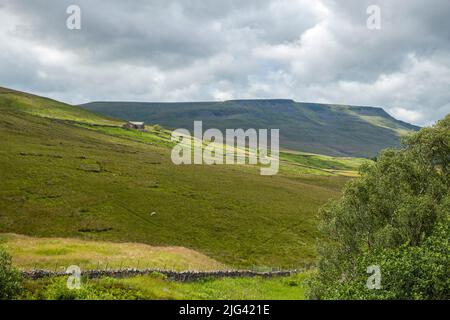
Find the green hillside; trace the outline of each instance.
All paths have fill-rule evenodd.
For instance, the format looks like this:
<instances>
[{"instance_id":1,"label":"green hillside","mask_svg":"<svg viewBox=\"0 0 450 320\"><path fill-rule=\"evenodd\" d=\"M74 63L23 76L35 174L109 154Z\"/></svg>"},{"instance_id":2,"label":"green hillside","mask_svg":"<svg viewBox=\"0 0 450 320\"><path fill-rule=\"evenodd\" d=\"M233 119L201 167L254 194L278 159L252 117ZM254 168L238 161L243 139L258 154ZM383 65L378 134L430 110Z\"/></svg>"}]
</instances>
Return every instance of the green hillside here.
<instances>
[{"instance_id":1,"label":"green hillside","mask_svg":"<svg viewBox=\"0 0 450 320\"><path fill-rule=\"evenodd\" d=\"M205 128L217 128L221 130L228 128L280 128L280 143L282 147L293 150L338 156L371 157L377 155L380 150L385 148L399 145L400 136L411 131L419 129L418 127L396 120L380 108L306 103L301 103L290 100L234 100L224 102L166 103L106 102L96 102L80 105L85 109L127 120L145 121L151 123L157 123L169 128L186 128L192 130L193 120L202 120Z\"/></svg>"},{"instance_id":2,"label":"green hillside","mask_svg":"<svg viewBox=\"0 0 450 320\"><path fill-rule=\"evenodd\" d=\"M108 125L117 125L123 122L102 115L98 115L94 113L63 103L50 99L10 89L0 87L0 107L2 110L21 111L37 116L56 119L77 121L85 123L94 123Z\"/></svg>"},{"instance_id":3,"label":"green hillside","mask_svg":"<svg viewBox=\"0 0 450 320\"><path fill-rule=\"evenodd\" d=\"M40 237L58 237L121 242L136 242L157 246L176 246L190 248L230 266L237 267L294 267L315 260L316 214L319 207L329 199L338 196L343 185L363 160L287 152L282 154L280 174L268 177L260 176L258 167L249 165L217 166L196 165L174 166L170 159L170 132L156 126L147 126L148 133L120 129L121 121L105 117L56 101L6 89L0 89L0 180L0 233L14 233Z\"/></svg>"}]
</instances>

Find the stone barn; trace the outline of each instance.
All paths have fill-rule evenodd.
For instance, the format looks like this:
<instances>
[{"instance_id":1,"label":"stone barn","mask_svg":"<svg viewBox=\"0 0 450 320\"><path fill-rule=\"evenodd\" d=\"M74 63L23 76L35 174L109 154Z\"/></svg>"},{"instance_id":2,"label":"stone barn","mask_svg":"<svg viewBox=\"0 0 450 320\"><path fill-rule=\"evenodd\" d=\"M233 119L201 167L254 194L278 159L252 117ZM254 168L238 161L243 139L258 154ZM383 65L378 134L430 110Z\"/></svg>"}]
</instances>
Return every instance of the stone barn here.
<instances>
[{"instance_id":1,"label":"stone barn","mask_svg":"<svg viewBox=\"0 0 450 320\"><path fill-rule=\"evenodd\" d=\"M130 121L128 122L122 126L123 128L128 129L145 130L145 123L143 122L138 122Z\"/></svg>"}]
</instances>

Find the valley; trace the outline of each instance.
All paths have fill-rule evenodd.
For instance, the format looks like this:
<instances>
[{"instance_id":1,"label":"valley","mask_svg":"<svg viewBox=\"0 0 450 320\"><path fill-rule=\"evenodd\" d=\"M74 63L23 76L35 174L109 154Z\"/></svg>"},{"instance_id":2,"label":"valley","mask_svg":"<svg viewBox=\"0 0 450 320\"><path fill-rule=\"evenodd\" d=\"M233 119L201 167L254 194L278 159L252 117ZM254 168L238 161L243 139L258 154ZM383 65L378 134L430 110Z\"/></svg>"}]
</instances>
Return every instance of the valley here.
<instances>
[{"instance_id":1,"label":"valley","mask_svg":"<svg viewBox=\"0 0 450 320\"><path fill-rule=\"evenodd\" d=\"M38 269L59 270L76 263L85 271L100 268L150 268L185 271L232 270L254 270L259 271L303 269L316 262L317 224L317 210L329 200L338 197L347 181L358 176L358 167L369 160L363 158L330 156L284 149L280 153L280 170L276 176L261 176L259 165L174 165L169 156L175 143L171 139L171 131L155 124L147 124L144 131L122 129L124 121L38 96L3 88L0 92L0 133L2 137L0 152L0 243L12 256L14 264L22 270ZM195 284L196 295L189 291L190 297L201 297L202 288L208 286L224 295L223 286L261 286L261 293L249 293L246 297L265 298L263 287L269 286L274 293L268 297L289 297L289 284L297 283L291 291L302 296L302 280L274 279L257 279L218 279ZM121 287L126 283L128 293L136 291L149 298L148 284L173 287L169 281L151 275L127 280L97 280L90 282L98 291L110 281ZM48 288L61 285L60 279L29 282L31 293L39 283ZM174 286L172 296L183 298L188 284ZM230 293L232 298L240 298Z\"/></svg>"},{"instance_id":2,"label":"valley","mask_svg":"<svg viewBox=\"0 0 450 320\"><path fill-rule=\"evenodd\" d=\"M329 199L338 196L342 187L363 160L285 153L281 155L280 174L269 178L260 176L258 167L253 165L215 166L190 165L176 166L170 162L170 132L159 127L148 126L148 133L121 129L122 121L106 117L40 97L2 90L0 97L2 146L0 152L1 178L3 182L0 192L0 232L42 237L67 237L94 240L142 243L157 246L180 246L192 249L236 268L257 266L292 268L315 260L314 244L317 233L315 229L317 209Z\"/></svg>"}]
</instances>

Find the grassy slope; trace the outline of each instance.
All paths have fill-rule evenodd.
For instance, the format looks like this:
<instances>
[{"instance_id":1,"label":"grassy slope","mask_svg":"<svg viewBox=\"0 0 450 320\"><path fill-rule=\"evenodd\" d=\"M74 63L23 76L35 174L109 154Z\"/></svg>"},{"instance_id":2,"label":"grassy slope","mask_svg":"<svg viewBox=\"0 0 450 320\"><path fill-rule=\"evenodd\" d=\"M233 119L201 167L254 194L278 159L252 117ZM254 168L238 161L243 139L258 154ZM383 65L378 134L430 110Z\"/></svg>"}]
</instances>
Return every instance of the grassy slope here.
<instances>
[{"instance_id":1,"label":"grassy slope","mask_svg":"<svg viewBox=\"0 0 450 320\"><path fill-rule=\"evenodd\" d=\"M203 271L216 270L226 270L226 266L195 251L181 247L156 247L135 243L117 243L94 241L85 241L77 239L63 238L38 238L12 234L0 234L0 243L12 257L14 265L23 270L37 269L56 270L64 269L71 265L77 265L83 270L102 269L141 268L174 270L178 271L193 270Z\"/></svg>"},{"instance_id":2,"label":"grassy slope","mask_svg":"<svg viewBox=\"0 0 450 320\"><path fill-rule=\"evenodd\" d=\"M143 134L118 128L86 126L47 118L51 117L88 123L121 124L116 120L106 118L50 100L29 95L2 92L0 96L0 134L3 138L0 143L0 232L12 232L43 237L69 237L98 240L137 242L160 246L183 246L197 250L221 262L237 267L248 267L252 265L290 267L315 260L313 244L317 235L315 229L317 208L330 198L338 196L341 188L347 179L321 168L328 166L320 157L311 163L311 155L285 155L286 159L282 162L281 174L271 177L260 176L258 167L251 166L176 166L171 163L167 131L149 127L150 132ZM336 169L347 170L356 166L355 160L324 157L326 161L334 161Z\"/></svg>"},{"instance_id":3,"label":"grassy slope","mask_svg":"<svg viewBox=\"0 0 450 320\"><path fill-rule=\"evenodd\" d=\"M236 101L188 103L144 103L122 102L98 102L82 105L84 108L128 120L140 120L152 123L157 123L170 128L185 128L192 130L193 120L202 120L205 128L217 128L221 130L228 128L280 128L280 146L290 149L337 156L347 156L372 157L384 148L398 145L400 135L418 128L393 118L380 108L360 107L306 103L297 103L291 100L238 100Z\"/></svg>"},{"instance_id":4,"label":"grassy slope","mask_svg":"<svg viewBox=\"0 0 450 320\"><path fill-rule=\"evenodd\" d=\"M119 125L121 122L115 119L111 118L78 108L51 99L0 87L0 101L2 110L7 109L14 111L22 111L30 114L48 118L64 119L88 123L92 123L110 125Z\"/></svg>"}]
</instances>

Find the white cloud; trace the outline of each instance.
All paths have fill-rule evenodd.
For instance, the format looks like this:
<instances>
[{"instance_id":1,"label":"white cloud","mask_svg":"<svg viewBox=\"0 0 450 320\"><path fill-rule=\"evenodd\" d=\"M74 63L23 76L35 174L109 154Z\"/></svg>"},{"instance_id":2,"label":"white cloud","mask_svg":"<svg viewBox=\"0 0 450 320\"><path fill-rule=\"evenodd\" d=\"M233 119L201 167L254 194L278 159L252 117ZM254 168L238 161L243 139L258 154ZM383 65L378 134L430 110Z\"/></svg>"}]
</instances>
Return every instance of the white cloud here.
<instances>
[{"instance_id":1,"label":"white cloud","mask_svg":"<svg viewBox=\"0 0 450 320\"><path fill-rule=\"evenodd\" d=\"M390 109L390 111L394 117L405 120L405 121L410 122L415 122L419 120L421 120L422 116L418 111L410 110L398 107L399 108L394 108Z\"/></svg>"}]
</instances>

